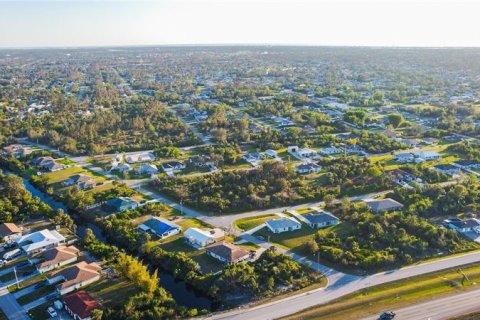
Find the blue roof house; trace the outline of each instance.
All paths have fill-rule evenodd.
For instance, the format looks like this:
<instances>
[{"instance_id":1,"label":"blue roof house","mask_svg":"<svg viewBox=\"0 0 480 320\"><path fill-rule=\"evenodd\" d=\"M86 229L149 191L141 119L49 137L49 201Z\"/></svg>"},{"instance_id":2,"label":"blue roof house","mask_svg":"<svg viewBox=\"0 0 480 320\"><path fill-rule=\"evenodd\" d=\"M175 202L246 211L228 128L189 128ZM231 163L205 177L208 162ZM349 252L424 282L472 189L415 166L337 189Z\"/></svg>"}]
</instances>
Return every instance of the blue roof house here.
<instances>
[{"instance_id":1,"label":"blue roof house","mask_svg":"<svg viewBox=\"0 0 480 320\"><path fill-rule=\"evenodd\" d=\"M174 223L165 219L156 217L153 217L138 226L141 231L151 233L156 235L162 239L175 235L181 232L181 227Z\"/></svg>"}]
</instances>

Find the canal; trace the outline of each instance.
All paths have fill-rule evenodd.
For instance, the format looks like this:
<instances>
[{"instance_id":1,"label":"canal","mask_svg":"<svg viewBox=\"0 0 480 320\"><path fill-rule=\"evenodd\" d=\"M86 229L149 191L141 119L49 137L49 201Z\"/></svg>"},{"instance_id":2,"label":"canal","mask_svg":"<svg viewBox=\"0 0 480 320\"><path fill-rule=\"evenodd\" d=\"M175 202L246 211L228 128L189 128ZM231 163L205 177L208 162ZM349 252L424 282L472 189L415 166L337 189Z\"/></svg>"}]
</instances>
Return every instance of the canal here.
<instances>
[{"instance_id":1,"label":"canal","mask_svg":"<svg viewBox=\"0 0 480 320\"><path fill-rule=\"evenodd\" d=\"M212 301L191 288L183 281L176 280L172 275L161 270L158 271L159 280L159 284L169 292L178 304L190 308L196 308L199 310L206 309L211 310L213 307ZM69 211L64 204L56 200L35 187L25 178L21 177L26 188L33 196L38 198L49 205L55 210L63 209L65 213ZM75 219L75 223L77 224L77 232L78 236L83 237L87 228L91 229L98 240L106 243L106 239L99 227L91 223L85 224L78 220L80 219ZM17 174L7 171L3 173L16 175Z\"/></svg>"}]
</instances>

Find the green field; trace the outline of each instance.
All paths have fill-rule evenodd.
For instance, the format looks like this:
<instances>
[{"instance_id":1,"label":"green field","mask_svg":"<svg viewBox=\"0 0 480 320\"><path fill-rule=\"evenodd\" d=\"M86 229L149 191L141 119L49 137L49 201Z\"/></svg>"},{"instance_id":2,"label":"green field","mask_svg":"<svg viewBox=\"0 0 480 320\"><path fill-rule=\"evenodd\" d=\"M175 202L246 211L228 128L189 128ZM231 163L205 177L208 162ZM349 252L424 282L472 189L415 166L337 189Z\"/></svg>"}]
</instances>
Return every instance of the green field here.
<instances>
[{"instance_id":1,"label":"green field","mask_svg":"<svg viewBox=\"0 0 480 320\"><path fill-rule=\"evenodd\" d=\"M263 237L266 241L274 243L287 250L291 250L299 254L304 255L308 254L306 247L306 243L311 239L313 239L318 230L313 229L303 224L301 229L277 234L273 233L267 228L263 228L255 233L254 232L254 236L259 236Z\"/></svg>"},{"instance_id":2,"label":"green field","mask_svg":"<svg viewBox=\"0 0 480 320\"><path fill-rule=\"evenodd\" d=\"M138 293L139 291L132 282L124 279L103 279L86 287L85 290L89 293L101 303L107 307L115 307L123 304L132 296Z\"/></svg>"},{"instance_id":3,"label":"green field","mask_svg":"<svg viewBox=\"0 0 480 320\"><path fill-rule=\"evenodd\" d=\"M477 284L480 280L480 266L476 265L470 265L462 269L454 268L388 283L361 290L330 303L314 307L281 319L305 319L328 320L332 319L353 320L377 314L385 310L390 310L433 299L443 295L452 294L471 289L477 288Z\"/></svg>"},{"instance_id":4,"label":"green field","mask_svg":"<svg viewBox=\"0 0 480 320\"><path fill-rule=\"evenodd\" d=\"M275 218L278 218L278 216L274 214L269 214L265 215L250 217L239 219L234 222L234 227L239 230L242 231L246 231L256 227L264 223L268 220Z\"/></svg>"}]
</instances>

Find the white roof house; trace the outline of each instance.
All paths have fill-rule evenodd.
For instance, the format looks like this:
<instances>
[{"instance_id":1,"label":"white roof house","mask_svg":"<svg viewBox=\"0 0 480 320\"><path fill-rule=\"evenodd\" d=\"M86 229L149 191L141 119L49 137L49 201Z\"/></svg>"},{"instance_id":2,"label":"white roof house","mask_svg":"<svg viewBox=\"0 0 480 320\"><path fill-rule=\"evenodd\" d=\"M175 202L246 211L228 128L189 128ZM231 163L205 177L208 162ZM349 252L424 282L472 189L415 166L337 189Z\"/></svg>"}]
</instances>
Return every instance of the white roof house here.
<instances>
[{"instance_id":1,"label":"white roof house","mask_svg":"<svg viewBox=\"0 0 480 320\"><path fill-rule=\"evenodd\" d=\"M159 173L158 172L158 170L157 166L150 164L144 164L146 163L139 165L136 169L136 171L140 174L150 174L150 175Z\"/></svg>"},{"instance_id":2,"label":"white roof house","mask_svg":"<svg viewBox=\"0 0 480 320\"><path fill-rule=\"evenodd\" d=\"M145 153L133 154L127 156L126 158L126 162L130 164L140 162L148 162L153 161L156 159L154 154L149 152Z\"/></svg>"},{"instance_id":3,"label":"white roof house","mask_svg":"<svg viewBox=\"0 0 480 320\"><path fill-rule=\"evenodd\" d=\"M189 228L184 232L184 236L187 241L191 244L198 247L204 247L208 245L216 242L223 239L225 235L223 230L217 228L210 230L203 230L196 228Z\"/></svg>"},{"instance_id":4,"label":"white roof house","mask_svg":"<svg viewBox=\"0 0 480 320\"><path fill-rule=\"evenodd\" d=\"M27 253L31 253L48 249L58 246L60 244L65 242L65 238L56 230L51 230L46 229L29 234L25 235L15 240L18 245L21 249Z\"/></svg>"},{"instance_id":5,"label":"white roof house","mask_svg":"<svg viewBox=\"0 0 480 320\"><path fill-rule=\"evenodd\" d=\"M294 219L289 217L283 217L279 219L272 219L267 221L266 224L270 231L274 233L279 233L291 231L300 229L301 227L301 223Z\"/></svg>"}]
</instances>

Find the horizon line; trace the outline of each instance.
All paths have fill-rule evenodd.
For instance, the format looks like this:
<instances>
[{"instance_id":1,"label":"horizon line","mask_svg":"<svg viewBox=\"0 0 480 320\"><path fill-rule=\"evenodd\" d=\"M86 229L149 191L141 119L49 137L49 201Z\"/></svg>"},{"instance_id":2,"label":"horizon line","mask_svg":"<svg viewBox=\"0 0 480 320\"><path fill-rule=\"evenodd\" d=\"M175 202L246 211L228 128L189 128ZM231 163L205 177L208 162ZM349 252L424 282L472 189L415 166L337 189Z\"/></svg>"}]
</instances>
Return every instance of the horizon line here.
<instances>
[{"instance_id":1,"label":"horizon line","mask_svg":"<svg viewBox=\"0 0 480 320\"><path fill-rule=\"evenodd\" d=\"M365 45L325 44L305 44L283 43L198 43L194 44L184 43L175 44L123 44L101 45L81 45L63 46L59 45L33 46L0 46L0 50L47 50L51 49L64 50L93 49L124 48L144 48L167 47L240 47L244 46L249 47L312 47L363 48L404 49L480 49L480 45L476 46L425 46L403 45Z\"/></svg>"}]
</instances>

